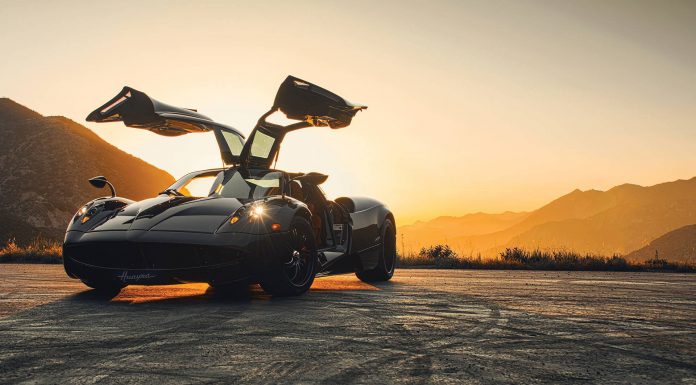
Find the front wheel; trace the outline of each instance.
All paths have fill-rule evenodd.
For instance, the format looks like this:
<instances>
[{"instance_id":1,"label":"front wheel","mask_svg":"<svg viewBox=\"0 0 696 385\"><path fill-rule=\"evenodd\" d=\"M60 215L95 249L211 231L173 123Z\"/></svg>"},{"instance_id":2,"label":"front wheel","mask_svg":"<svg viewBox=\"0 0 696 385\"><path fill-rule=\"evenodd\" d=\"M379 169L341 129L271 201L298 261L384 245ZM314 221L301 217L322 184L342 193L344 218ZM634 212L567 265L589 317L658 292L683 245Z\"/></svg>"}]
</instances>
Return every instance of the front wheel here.
<instances>
[{"instance_id":1,"label":"front wheel","mask_svg":"<svg viewBox=\"0 0 696 385\"><path fill-rule=\"evenodd\" d=\"M356 271L356 276L361 280L365 282L370 282L387 281L391 279L394 273L396 261L396 232L393 224L390 219L386 219L382 227L382 243L377 266L370 270L360 270Z\"/></svg>"},{"instance_id":2,"label":"front wheel","mask_svg":"<svg viewBox=\"0 0 696 385\"><path fill-rule=\"evenodd\" d=\"M296 217L292 221L287 234L287 242L280 257L271 265L261 281L261 286L266 293L276 296L294 296L302 294L309 290L315 277L317 268L317 247L310 223L302 217Z\"/></svg>"}]
</instances>

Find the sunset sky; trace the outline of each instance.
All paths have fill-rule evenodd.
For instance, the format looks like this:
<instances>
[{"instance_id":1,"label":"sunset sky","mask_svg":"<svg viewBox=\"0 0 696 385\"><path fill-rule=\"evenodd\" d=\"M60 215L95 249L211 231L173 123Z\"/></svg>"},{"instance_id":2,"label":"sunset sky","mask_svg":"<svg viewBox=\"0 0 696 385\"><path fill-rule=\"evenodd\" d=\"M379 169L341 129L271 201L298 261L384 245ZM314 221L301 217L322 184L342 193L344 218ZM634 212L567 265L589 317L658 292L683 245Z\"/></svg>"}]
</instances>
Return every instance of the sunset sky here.
<instances>
[{"instance_id":1,"label":"sunset sky","mask_svg":"<svg viewBox=\"0 0 696 385\"><path fill-rule=\"evenodd\" d=\"M271 106L278 85L289 74L317 83L349 99L370 106L345 129L311 128L287 135L277 167L291 171L316 171L331 175L324 188L330 196L369 195L389 203L400 225L444 215L533 209L573 189L606 189L625 182L647 185L696 175L696 1L591 1L315 2L137 1L56 3L0 0L0 93L45 115L64 115L88 127L109 142L179 177L189 171L221 165L212 133L169 138L115 124L86 124L86 115L128 85L170 104L188 107L249 133L258 117Z\"/></svg>"}]
</instances>

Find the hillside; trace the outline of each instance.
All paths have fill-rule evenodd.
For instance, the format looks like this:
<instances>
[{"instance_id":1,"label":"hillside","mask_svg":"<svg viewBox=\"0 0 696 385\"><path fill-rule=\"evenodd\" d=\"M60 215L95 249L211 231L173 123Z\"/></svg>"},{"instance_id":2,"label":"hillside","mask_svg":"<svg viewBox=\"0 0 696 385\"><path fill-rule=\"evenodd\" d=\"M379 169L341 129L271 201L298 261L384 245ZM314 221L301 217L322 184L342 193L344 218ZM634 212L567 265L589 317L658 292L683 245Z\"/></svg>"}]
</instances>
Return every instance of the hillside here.
<instances>
[{"instance_id":1,"label":"hillside","mask_svg":"<svg viewBox=\"0 0 696 385\"><path fill-rule=\"evenodd\" d=\"M538 209L531 212L520 222L500 231L469 237L465 236L452 239L452 245L458 249L465 250L471 253L482 253L486 255L495 254L503 249L515 237L542 225L568 220L575 220L589 217L609 208L616 204L615 198L607 195L600 191L594 190L584 191L576 190L557 199Z\"/></svg>"},{"instance_id":2,"label":"hillside","mask_svg":"<svg viewBox=\"0 0 696 385\"><path fill-rule=\"evenodd\" d=\"M497 232L508 228L522 221L529 216L529 213L523 212L518 213L514 212L507 212L499 214L492 214L480 213L470 214L460 217L444 216L436 218L430 221L419 221L413 224L400 227L398 232L402 235L407 248L416 251L421 247L439 243L450 243L450 241L466 237Z\"/></svg>"},{"instance_id":3,"label":"hillside","mask_svg":"<svg viewBox=\"0 0 696 385\"><path fill-rule=\"evenodd\" d=\"M651 242L646 246L634 251L627 255L628 259L639 261L644 261L655 258L656 250L660 259L666 259L671 261L686 262L692 262L696 261L696 224L694 225L688 225L669 232L659 237Z\"/></svg>"},{"instance_id":4,"label":"hillside","mask_svg":"<svg viewBox=\"0 0 696 385\"><path fill-rule=\"evenodd\" d=\"M647 187L628 184L618 186L606 191L589 190L585 191L575 190L526 215L522 220L504 229L484 234L451 237L447 241L452 247L465 253L481 253L487 256L494 255L508 247L516 247L550 249L562 249L602 254L627 253L647 245L652 240L663 234L686 225L696 223L696 178L688 180L680 180ZM427 244L429 239L422 234L411 232L411 237ZM405 241L414 250L420 246Z\"/></svg>"},{"instance_id":5,"label":"hillside","mask_svg":"<svg viewBox=\"0 0 696 385\"><path fill-rule=\"evenodd\" d=\"M584 218L575 218L541 224L512 238L505 246L512 246L550 248L561 248L583 252L589 252L603 254L626 254L643 246L663 234L686 225L696 223L696 177L689 180L680 180L647 187L632 185L617 186L603 193L613 204L606 209Z\"/></svg>"},{"instance_id":6,"label":"hillside","mask_svg":"<svg viewBox=\"0 0 696 385\"><path fill-rule=\"evenodd\" d=\"M96 197L108 194L108 190L98 190L87 184L87 179L97 175L105 175L115 185L119 195L136 200L151 196L173 182L173 176L109 144L85 127L64 117L45 117L7 98L0 98L0 161L3 172L0 176L0 243L12 237L16 238L18 242L26 242L37 235L60 240L68 221L80 205Z\"/></svg>"},{"instance_id":7,"label":"hillside","mask_svg":"<svg viewBox=\"0 0 696 385\"><path fill-rule=\"evenodd\" d=\"M452 247L465 253L474 253L493 254L499 251L514 238L537 227L545 224L563 221L587 218L611 207L616 204L615 197L609 196L603 192L595 190L584 191L576 190L559 198L536 210L520 215L517 219L491 231L466 234L462 233L455 236L450 236L447 241ZM443 237L428 237L425 232L412 230L404 235L407 249L416 250L424 245L443 242ZM477 223L471 223L469 227L476 227ZM463 219L471 216L459 217ZM426 228L425 224L420 228ZM477 218L485 218L481 216Z\"/></svg>"}]
</instances>

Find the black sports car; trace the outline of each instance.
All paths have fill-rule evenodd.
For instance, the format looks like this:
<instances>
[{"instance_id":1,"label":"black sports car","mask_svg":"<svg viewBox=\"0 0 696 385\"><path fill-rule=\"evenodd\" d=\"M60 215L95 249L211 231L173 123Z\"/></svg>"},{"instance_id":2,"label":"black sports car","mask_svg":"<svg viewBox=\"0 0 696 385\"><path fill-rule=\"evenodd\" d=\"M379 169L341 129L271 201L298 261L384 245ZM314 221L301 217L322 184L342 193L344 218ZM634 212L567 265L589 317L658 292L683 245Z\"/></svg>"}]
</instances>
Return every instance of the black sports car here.
<instances>
[{"instance_id":1,"label":"black sports car","mask_svg":"<svg viewBox=\"0 0 696 385\"><path fill-rule=\"evenodd\" d=\"M270 294L280 296L301 294L308 290L317 274L354 272L362 281L387 281L393 276L396 257L394 216L385 205L371 198L344 197L329 201L319 187L328 177L319 173L291 173L271 168L284 136L291 131L313 126L327 126L335 129L348 126L357 112L368 107L350 103L332 92L290 75L279 88L272 108L259 119L248 140L237 129L215 122L196 111L167 105L151 98L144 93L128 87L87 117L88 122L123 122L126 126L150 130L160 135L175 136L197 132L214 132L225 167L189 173L154 197L137 202L116 196L113 185L101 176L89 180L96 187L110 186L111 197L97 198L80 208L68 225L63 246L64 266L67 274L102 292L114 294L129 284L147 285L204 282L221 291L239 288L257 282ZM297 122L284 126L271 123L266 118L278 110Z\"/></svg>"}]
</instances>

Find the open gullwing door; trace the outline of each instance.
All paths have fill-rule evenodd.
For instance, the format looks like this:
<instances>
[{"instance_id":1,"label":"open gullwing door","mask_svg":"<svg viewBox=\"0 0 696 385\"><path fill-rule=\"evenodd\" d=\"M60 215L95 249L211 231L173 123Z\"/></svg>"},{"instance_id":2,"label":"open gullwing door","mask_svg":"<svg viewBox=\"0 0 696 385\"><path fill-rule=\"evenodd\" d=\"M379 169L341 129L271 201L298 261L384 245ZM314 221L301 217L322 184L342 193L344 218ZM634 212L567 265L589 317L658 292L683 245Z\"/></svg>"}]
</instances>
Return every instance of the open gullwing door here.
<instances>
[{"instance_id":1,"label":"open gullwing door","mask_svg":"<svg viewBox=\"0 0 696 385\"><path fill-rule=\"evenodd\" d=\"M92 122L123 122L126 126L148 130L157 134L167 136L178 136L191 133L214 131L223 161L227 164L239 164L241 154L244 144L244 135L233 127L216 122L204 115L194 110L172 106L158 101L139 91L129 87L124 87L116 96L89 114L86 120Z\"/></svg>"},{"instance_id":2,"label":"open gullwing door","mask_svg":"<svg viewBox=\"0 0 696 385\"><path fill-rule=\"evenodd\" d=\"M245 167L256 168L269 168L278 154L279 148L286 133L298 129L316 126L336 129L348 126L357 112L367 108L367 106L350 103L342 97L316 85L292 76L288 76L278 89L272 108L260 118L241 151L240 164ZM299 122L284 126L274 124L266 121L267 117L279 110L289 118Z\"/></svg>"}]
</instances>

